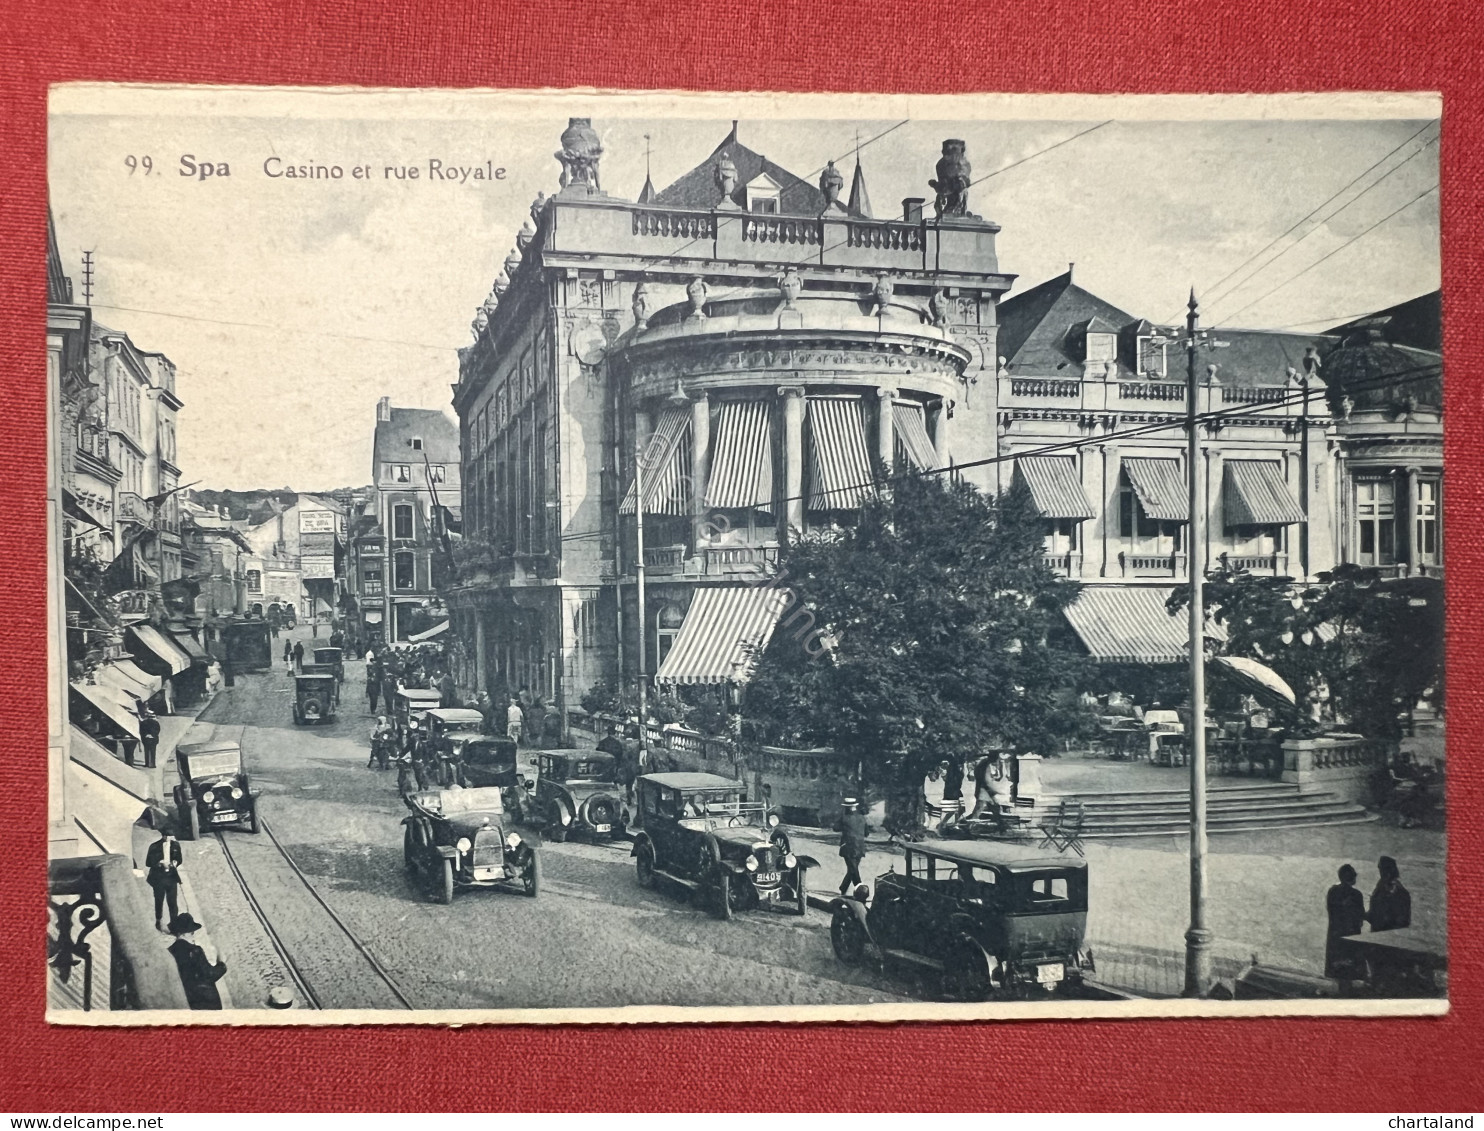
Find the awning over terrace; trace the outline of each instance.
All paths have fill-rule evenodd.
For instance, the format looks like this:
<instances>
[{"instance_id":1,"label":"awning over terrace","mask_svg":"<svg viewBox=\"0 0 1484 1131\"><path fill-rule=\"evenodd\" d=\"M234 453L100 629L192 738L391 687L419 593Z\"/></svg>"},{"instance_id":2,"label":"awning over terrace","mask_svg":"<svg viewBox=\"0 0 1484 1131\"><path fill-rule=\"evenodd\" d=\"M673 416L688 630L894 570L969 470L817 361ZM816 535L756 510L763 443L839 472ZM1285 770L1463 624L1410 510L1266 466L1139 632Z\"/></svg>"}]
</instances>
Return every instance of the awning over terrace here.
<instances>
[{"instance_id":1,"label":"awning over terrace","mask_svg":"<svg viewBox=\"0 0 1484 1131\"><path fill-rule=\"evenodd\" d=\"M807 399L807 417L811 438L805 492L808 508L816 510L853 509L862 505L873 491L873 473L859 397L811 397Z\"/></svg>"},{"instance_id":2,"label":"awning over terrace","mask_svg":"<svg viewBox=\"0 0 1484 1131\"><path fill-rule=\"evenodd\" d=\"M122 733L135 739L139 739L139 717L123 701L124 693L104 686L79 682L70 684L72 693L76 695L88 706L92 707Z\"/></svg>"},{"instance_id":3,"label":"awning over terrace","mask_svg":"<svg viewBox=\"0 0 1484 1131\"><path fill-rule=\"evenodd\" d=\"M1121 463L1147 516L1155 520L1188 522L1188 488L1177 459L1127 457Z\"/></svg>"},{"instance_id":4,"label":"awning over terrace","mask_svg":"<svg viewBox=\"0 0 1484 1131\"><path fill-rule=\"evenodd\" d=\"M179 674L190 668L192 662L190 656L164 634L148 623L139 623L131 626L128 631L133 635L140 648L168 667L171 675Z\"/></svg>"},{"instance_id":5,"label":"awning over terrace","mask_svg":"<svg viewBox=\"0 0 1484 1131\"><path fill-rule=\"evenodd\" d=\"M643 481L645 514L687 515L690 511L690 458L689 445L683 442L690 434L690 409L688 405L668 409L660 416L653 434L648 438L638 456L642 475L636 475L620 505L620 514L633 514L637 512L639 479Z\"/></svg>"},{"instance_id":6,"label":"awning over terrace","mask_svg":"<svg viewBox=\"0 0 1484 1131\"><path fill-rule=\"evenodd\" d=\"M1186 614L1170 615L1165 604L1173 591L1172 587L1089 586L1082 589L1076 601L1065 609L1066 619L1086 647L1093 661L1156 664L1185 662L1189 656L1188 620ZM1215 639L1226 639L1225 629L1209 622L1205 634Z\"/></svg>"},{"instance_id":7,"label":"awning over terrace","mask_svg":"<svg viewBox=\"0 0 1484 1131\"><path fill-rule=\"evenodd\" d=\"M675 642L654 676L656 684L710 684L747 681L756 657L764 649L788 601L787 591L771 587L738 587L698 589Z\"/></svg>"},{"instance_id":8,"label":"awning over terrace","mask_svg":"<svg viewBox=\"0 0 1484 1131\"><path fill-rule=\"evenodd\" d=\"M1043 517L1061 519L1091 519L1096 514L1084 491L1078 475L1075 456L1027 456L1016 459L1016 473L1029 488L1034 506Z\"/></svg>"},{"instance_id":9,"label":"awning over terrace","mask_svg":"<svg viewBox=\"0 0 1484 1131\"><path fill-rule=\"evenodd\" d=\"M706 504L711 508L749 508L772 509L774 497L774 474L772 448L767 403L759 401L730 401L721 403L715 428Z\"/></svg>"}]
</instances>

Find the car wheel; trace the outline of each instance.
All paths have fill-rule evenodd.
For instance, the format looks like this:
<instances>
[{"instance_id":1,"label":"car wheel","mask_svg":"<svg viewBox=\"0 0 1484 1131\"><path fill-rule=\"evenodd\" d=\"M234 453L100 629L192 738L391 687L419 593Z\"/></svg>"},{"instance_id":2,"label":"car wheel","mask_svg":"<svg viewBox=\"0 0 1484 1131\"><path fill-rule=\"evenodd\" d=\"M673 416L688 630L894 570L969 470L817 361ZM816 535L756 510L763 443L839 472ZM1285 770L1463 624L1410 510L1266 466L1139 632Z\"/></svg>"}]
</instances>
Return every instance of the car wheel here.
<instances>
[{"instance_id":1,"label":"car wheel","mask_svg":"<svg viewBox=\"0 0 1484 1131\"><path fill-rule=\"evenodd\" d=\"M797 873L796 908L795 913L800 916L806 916L808 911L807 878L807 869L800 866Z\"/></svg>"},{"instance_id":2,"label":"car wheel","mask_svg":"<svg viewBox=\"0 0 1484 1131\"><path fill-rule=\"evenodd\" d=\"M192 801L187 807L186 831L188 839L193 841L199 839L201 831L198 806Z\"/></svg>"},{"instance_id":3,"label":"car wheel","mask_svg":"<svg viewBox=\"0 0 1484 1131\"><path fill-rule=\"evenodd\" d=\"M734 907L732 899L732 886L730 873L722 871L719 876L715 893L718 917L724 920L731 920L734 915Z\"/></svg>"},{"instance_id":4,"label":"car wheel","mask_svg":"<svg viewBox=\"0 0 1484 1131\"><path fill-rule=\"evenodd\" d=\"M654 854L652 849L647 843L639 847L636 857L636 869L638 882L642 888L653 889L656 883Z\"/></svg>"},{"instance_id":5,"label":"car wheel","mask_svg":"<svg viewBox=\"0 0 1484 1131\"><path fill-rule=\"evenodd\" d=\"M444 858L442 862L441 883L438 893L439 902L445 905L452 904L454 895L454 868L452 859Z\"/></svg>"},{"instance_id":6,"label":"car wheel","mask_svg":"<svg viewBox=\"0 0 1484 1131\"><path fill-rule=\"evenodd\" d=\"M565 808L559 800L554 800L551 805L549 816L549 835L551 840L556 843L562 843L567 839L568 831L567 825L564 821L566 814Z\"/></svg>"},{"instance_id":7,"label":"car wheel","mask_svg":"<svg viewBox=\"0 0 1484 1131\"><path fill-rule=\"evenodd\" d=\"M989 969L984 954L973 944L964 940L950 952L945 960L942 978L942 996L951 1001L976 1002L987 1000L991 989Z\"/></svg>"},{"instance_id":8,"label":"car wheel","mask_svg":"<svg viewBox=\"0 0 1484 1131\"><path fill-rule=\"evenodd\" d=\"M258 806L255 801L251 806L250 813L249 827L252 834L259 834L261 831L261 823L258 810Z\"/></svg>"},{"instance_id":9,"label":"car wheel","mask_svg":"<svg viewBox=\"0 0 1484 1131\"><path fill-rule=\"evenodd\" d=\"M841 907L834 912L830 929L832 946L838 959L847 965L855 966L861 963L864 957L867 941L866 930L851 910Z\"/></svg>"},{"instance_id":10,"label":"car wheel","mask_svg":"<svg viewBox=\"0 0 1484 1131\"><path fill-rule=\"evenodd\" d=\"M541 868L539 854L532 849L530 860L523 875L524 888L526 896L535 897L539 895L541 880Z\"/></svg>"}]
</instances>

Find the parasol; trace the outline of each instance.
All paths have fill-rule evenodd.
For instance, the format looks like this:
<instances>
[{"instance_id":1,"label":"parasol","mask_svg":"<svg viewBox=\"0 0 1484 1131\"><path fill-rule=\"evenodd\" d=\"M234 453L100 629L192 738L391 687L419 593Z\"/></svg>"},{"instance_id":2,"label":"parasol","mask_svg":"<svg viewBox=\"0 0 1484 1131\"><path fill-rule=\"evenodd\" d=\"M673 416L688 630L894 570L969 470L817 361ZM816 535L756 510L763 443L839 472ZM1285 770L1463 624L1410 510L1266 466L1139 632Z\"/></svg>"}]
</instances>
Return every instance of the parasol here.
<instances>
[{"instance_id":1,"label":"parasol","mask_svg":"<svg viewBox=\"0 0 1484 1131\"><path fill-rule=\"evenodd\" d=\"M1296 695L1284 679L1270 667L1248 657L1222 655L1214 658L1219 670L1248 693L1270 705L1281 704L1290 707L1296 706Z\"/></svg>"}]
</instances>

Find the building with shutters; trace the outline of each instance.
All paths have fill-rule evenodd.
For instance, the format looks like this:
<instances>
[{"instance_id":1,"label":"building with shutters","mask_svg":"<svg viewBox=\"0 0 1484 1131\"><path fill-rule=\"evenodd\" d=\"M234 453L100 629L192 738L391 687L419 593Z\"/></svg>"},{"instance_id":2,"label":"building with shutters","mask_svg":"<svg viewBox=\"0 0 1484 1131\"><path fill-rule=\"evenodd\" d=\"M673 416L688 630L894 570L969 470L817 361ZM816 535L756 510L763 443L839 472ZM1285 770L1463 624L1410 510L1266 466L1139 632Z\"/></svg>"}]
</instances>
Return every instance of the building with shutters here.
<instances>
[{"instance_id":1,"label":"building with shutters","mask_svg":"<svg viewBox=\"0 0 1484 1131\"><path fill-rule=\"evenodd\" d=\"M625 199L600 184L600 140L587 119L574 119L561 137L559 192L538 200L474 325L475 343L463 351L455 396L464 462L462 539L453 623L475 659L477 681L494 693L525 687L565 706L600 681L629 684L641 669L661 684L732 683L745 675L747 646L766 637L776 618L776 591L759 588L774 573L785 534L842 522L861 502L882 469L934 468L993 452L993 416L974 389L994 383L995 303L1014 281L997 267L994 224L967 210L969 167L960 142L949 141L935 171L945 194L936 204L909 198L895 217L873 217L859 161L850 191L832 162L807 181L748 148L734 127L693 170L659 192L647 181L636 199ZM637 594L640 514L647 593L642 618Z\"/></svg>"},{"instance_id":2,"label":"building with shutters","mask_svg":"<svg viewBox=\"0 0 1484 1131\"><path fill-rule=\"evenodd\" d=\"M952 468L985 490L1003 491L1022 480L1045 519L1047 564L1089 586L1080 607L1116 631L1161 640L1165 624L1146 623L1157 598L1200 566L1313 578L1363 543L1347 516L1356 491L1338 458L1348 441L1320 390L1340 337L1222 330L1202 345L1201 402L1207 536L1190 547L1183 422L1186 413L1183 329L1126 313L1061 276L1007 298L1016 279L999 268L995 224L969 210L970 165L962 141L947 139L935 168L921 170L937 197L905 199L897 216L873 217L859 158L850 187L831 161L813 180L799 177L746 146L734 125L712 152L671 186L625 199L600 181L601 141L588 119L573 119L559 141L560 191L538 198L475 321L454 394L463 460L463 537L450 596L455 629L475 660L476 682L494 694L527 687L564 707L601 681L629 685L641 671L659 684L735 684L785 608L767 583L789 534L846 522L882 474ZM640 612L638 565L642 560L646 598Z\"/></svg>"}]
</instances>

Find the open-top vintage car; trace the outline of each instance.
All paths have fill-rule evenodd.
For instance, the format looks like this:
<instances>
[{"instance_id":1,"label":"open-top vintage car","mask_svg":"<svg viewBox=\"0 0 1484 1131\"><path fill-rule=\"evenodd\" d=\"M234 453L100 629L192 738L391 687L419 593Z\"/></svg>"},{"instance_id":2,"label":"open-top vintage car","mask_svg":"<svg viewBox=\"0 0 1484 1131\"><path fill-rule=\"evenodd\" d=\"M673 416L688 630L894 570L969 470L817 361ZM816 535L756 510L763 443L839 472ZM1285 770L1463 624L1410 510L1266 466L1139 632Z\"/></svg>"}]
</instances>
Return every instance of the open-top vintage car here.
<instances>
[{"instance_id":1,"label":"open-top vintage car","mask_svg":"<svg viewBox=\"0 0 1484 1131\"><path fill-rule=\"evenodd\" d=\"M404 819L404 862L409 872L420 875L430 886L434 895L444 904L451 904L456 888L513 885L533 897L539 893L541 874L537 847L506 826L500 788L452 788L409 793L405 801L412 813Z\"/></svg>"},{"instance_id":2,"label":"open-top vintage car","mask_svg":"<svg viewBox=\"0 0 1484 1131\"><path fill-rule=\"evenodd\" d=\"M317 668L331 671L336 676L337 680L343 684L345 674L342 648L337 647L314 647L313 652L313 663Z\"/></svg>"},{"instance_id":3,"label":"open-top vintage car","mask_svg":"<svg viewBox=\"0 0 1484 1131\"><path fill-rule=\"evenodd\" d=\"M1094 969L1091 952L1084 948L1088 891L1088 863L1007 843L925 841L905 845L905 873L892 871L878 877L873 897L864 886L834 901L830 936L838 959L854 966L872 953L881 960L910 964L927 975L943 996L957 1000L983 1000L993 995L1016 997L1079 992L1084 974Z\"/></svg>"},{"instance_id":4,"label":"open-top vintage car","mask_svg":"<svg viewBox=\"0 0 1484 1131\"><path fill-rule=\"evenodd\" d=\"M295 676L295 698L293 708L293 718L296 725L309 724L333 721L337 714L339 698L339 685L332 671L302 671Z\"/></svg>"},{"instance_id":5,"label":"open-top vintage car","mask_svg":"<svg viewBox=\"0 0 1484 1131\"><path fill-rule=\"evenodd\" d=\"M203 829L245 825L254 833L259 832L258 793L250 788L249 777L243 766L240 742L242 727L219 726L204 740L179 745L175 754L180 781L172 790L183 839L198 839Z\"/></svg>"},{"instance_id":6,"label":"open-top vintage car","mask_svg":"<svg viewBox=\"0 0 1484 1131\"><path fill-rule=\"evenodd\" d=\"M661 876L710 899L719 917L730 919L737 911L764 904L785 905L800 916L807 913L806 869L819 866L813 858L795 855L777 817L762 803L747 802L742 782L707 773L660 773L641 776L636 782L643 829L636 836L633 851L640 885L651 888Z\"/></svg>"},{"instance_id":7,"label":"open-top vintage car","mask_svg":"<svg viewBox=\"0 0 1484 1131\"><path fill-rule=\"evenodd\" d=\"M537 778L534 793L534 810L537 820L544 822L546 835L559 843L575 832L596 839L611 839L623 836L626 816L622 803L623 788L618 779L618 762L613 755L595 751L555 751L539 755Z\"/></svg>"},{"instance_id":8,"label":"open-top vintage car","mask_svg":"<svg viewBox=\"0 0 1484 1131\"><path fill-rule=\"evenodd\" d=\"M441 693L433 689L402 688L396 691L394 700L391 705L392 721L400 739L404 739L411 721L416 719L420 726L427 711L438 708L441 701Z\"/></svg>"}]
</instances>

